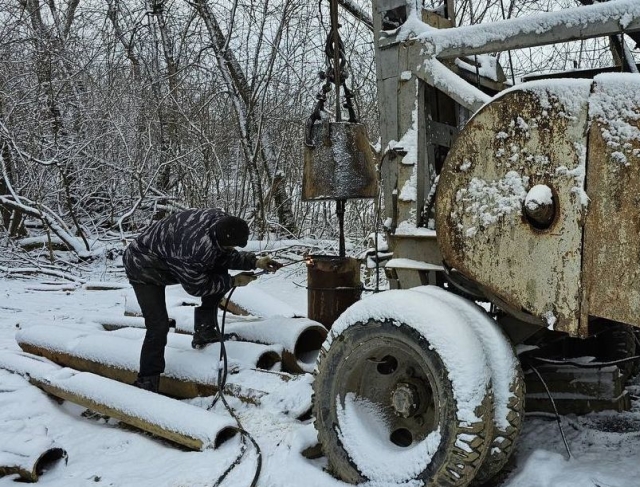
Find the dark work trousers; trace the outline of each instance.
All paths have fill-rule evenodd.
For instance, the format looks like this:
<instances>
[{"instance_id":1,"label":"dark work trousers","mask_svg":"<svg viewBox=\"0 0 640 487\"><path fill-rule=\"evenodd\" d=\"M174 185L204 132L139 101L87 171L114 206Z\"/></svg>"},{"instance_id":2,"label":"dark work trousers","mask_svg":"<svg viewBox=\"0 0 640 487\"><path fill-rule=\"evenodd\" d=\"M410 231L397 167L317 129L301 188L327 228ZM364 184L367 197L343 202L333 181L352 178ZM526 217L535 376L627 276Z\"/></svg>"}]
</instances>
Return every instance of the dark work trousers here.
<instances>
[{"instance_id":1,"label":"dark work trousers","mask_svg":"<svg viewBox=\"0 0 640 487\"><path fill-rule=\"evenodd\" d=\"M201 307L205 309L217 310L221 301L225 294L224 292L219 294L215 294L207 296L203 296L201 299L202 302Z\"/></svg>"},{"instance_id":2,"label":"dark work trousers","mask_svg":"<svg viewBox=\"0 0 640 487\"><path fill-rule=\"evenodd\" d=\"M141 350L139 376L144 377L158 375L164 372L165 366L164 351L167 341L167 337L169 330L169 320L166 307L165 292L165 286L146 284L132 283L135 294L145 320L146 333ZM202 308L209 309L216 313L220 300L224 297L224 293L202 297Z\"/></svg>"},{"instance_id":3,"label":"dark work trousers","mask_svg":"<svg viewBox=\"0 0 640 487\"><path fill-rule=\"evenodd\" d=\"M146 333L141 350L139 376L143 377L159 375L163 372L165 367L164 352L167 341L167 337L169 330L169 321L166 307L165 294L165 286L146 284L132 283L135 294L145 320Z\"/></svg>"}]
</instances>

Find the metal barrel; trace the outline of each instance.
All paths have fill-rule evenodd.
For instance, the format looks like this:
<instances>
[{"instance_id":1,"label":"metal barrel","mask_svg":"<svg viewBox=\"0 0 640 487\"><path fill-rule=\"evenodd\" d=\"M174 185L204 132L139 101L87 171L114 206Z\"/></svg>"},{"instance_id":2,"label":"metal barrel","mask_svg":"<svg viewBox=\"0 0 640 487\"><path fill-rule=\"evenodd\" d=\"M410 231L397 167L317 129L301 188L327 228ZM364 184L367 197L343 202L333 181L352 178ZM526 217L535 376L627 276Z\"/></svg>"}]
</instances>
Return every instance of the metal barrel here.
<instances>
[{"instance_id":1,"label":"metal barrel","mask_svg":"<svg viewBox=\"0 0 640 487\"><path fill-rule=\"evenodd\" d=\"M342 200L366 198L375 198L377 194L377 180L375 156L371 148L364 124L344 122L325 122L314 124L311 133L313 146L306 146L304 152L304 162L302 192L302 199L306 201L321 200Z\"/></svg>"},{"instance_id":2,"label":"metal barrel","mask_svg":"<svg viewBox=\"0 0 640 487\"><path fill-rule=\"evenodd\" d=\"M347 257L329 256L309 256L307 260L308 318L322 323L328 330L343 311L361 298L362 284L360 280L360 262L356 259Z\"/></svg>"}]
</instances>

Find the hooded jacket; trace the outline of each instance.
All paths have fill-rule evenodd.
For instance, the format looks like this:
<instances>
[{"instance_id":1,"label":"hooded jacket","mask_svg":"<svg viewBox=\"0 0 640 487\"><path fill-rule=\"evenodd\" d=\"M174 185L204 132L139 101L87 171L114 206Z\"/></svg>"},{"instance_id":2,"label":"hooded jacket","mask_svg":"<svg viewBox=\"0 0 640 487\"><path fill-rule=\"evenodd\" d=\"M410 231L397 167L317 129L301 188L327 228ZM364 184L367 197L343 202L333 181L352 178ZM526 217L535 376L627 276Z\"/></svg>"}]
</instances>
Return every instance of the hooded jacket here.
<instances>
[{"instance_id":1,"label":"hooded jacket","mask_svg":"<svg viewBox=\"0 0 640 487\"><path fill-rule=\"evenodd\" d=\"M231 276L227 273L229 269L242 270L255 269L256 259L255 254L220 247L213 231L214 224L227 214L220 209L205 209L203 210L187 210L169 216L147 227L129 246L124 253L123 261L128 279L133 283L161 285L181 284L187 293L197 297L226 293L232 286Z\"/></svg>"}]
</instances>

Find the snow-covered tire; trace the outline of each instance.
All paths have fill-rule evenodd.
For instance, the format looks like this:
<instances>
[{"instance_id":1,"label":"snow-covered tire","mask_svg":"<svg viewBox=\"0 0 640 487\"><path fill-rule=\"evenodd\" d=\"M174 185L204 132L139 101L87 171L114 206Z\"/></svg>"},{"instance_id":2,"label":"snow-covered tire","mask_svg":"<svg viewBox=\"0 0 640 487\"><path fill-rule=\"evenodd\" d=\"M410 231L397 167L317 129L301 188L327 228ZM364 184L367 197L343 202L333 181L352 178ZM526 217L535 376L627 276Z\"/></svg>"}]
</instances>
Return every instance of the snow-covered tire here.
<instances>
[{"instance_id":1,"label":"snow-covered tire","mask_svg":"<svg viewBox=\"0 0 640 487\"><path fill-rule=\"evenodd\" d=\"M347 482L356 484L370 480L383 484L397 484L415 479L423 482L426 487L465 487L473 481L490 447L493 432L492 399L490 391L490 374L483 349L465 317L451 307L429 296L407 290L385 292L365 299L351 306L333 326L318 359L314 389L313 411L319 440L334 475Z\"/></svg>"},{"instance_id":2,"label":"snow-covered tire","mask_svg":"<svg viewBox=\"0 0 640 487\"><path fill-rule=\"evenodd\" d=\"M415 287L415 291L424 293L449 304L467 317L467 321L473 328L481 342L488 360L492 381L494 430L490 450L473 483L481 486L496 475L505 465L514 451L524 421L525 384L523 371L511 344L497 323L487 315L485 311L472 302L434 286Z\"/></svg>"}]
</instances>

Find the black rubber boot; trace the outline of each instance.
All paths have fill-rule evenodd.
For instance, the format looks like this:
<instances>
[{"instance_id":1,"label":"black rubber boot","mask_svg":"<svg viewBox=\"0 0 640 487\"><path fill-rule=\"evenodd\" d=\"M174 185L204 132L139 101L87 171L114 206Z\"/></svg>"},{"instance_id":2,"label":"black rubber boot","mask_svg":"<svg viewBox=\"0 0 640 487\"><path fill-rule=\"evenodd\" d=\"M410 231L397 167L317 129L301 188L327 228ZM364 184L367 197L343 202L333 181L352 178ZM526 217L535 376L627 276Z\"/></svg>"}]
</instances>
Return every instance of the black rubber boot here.
<instances>
[{"instance_id":1,"label":"black rubber boot","mask_svg":"<svg viewBox=\"0 0 640 487\"><path fill-rule=\"evenodd\" d=\"M194 307L194 333L192 343L192 347L195 349L199 349L204 348L207 344L219 342L220 340L217 321L217 308L212 308Z\"/></svg>"},{"instance_id":2,"label":"black rubber boot","mask_svg":"<svg viewBox=\"0 0 640 487\"><path fill-rule=\"evenodd\" d=\"M158 393L159 387L159 379L160 379L159 375L150 376L144 377L138 376L136 380L133 384L134 386L151 392Z\"/></svg>"}]
</instances>

